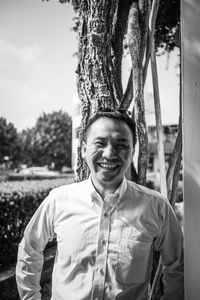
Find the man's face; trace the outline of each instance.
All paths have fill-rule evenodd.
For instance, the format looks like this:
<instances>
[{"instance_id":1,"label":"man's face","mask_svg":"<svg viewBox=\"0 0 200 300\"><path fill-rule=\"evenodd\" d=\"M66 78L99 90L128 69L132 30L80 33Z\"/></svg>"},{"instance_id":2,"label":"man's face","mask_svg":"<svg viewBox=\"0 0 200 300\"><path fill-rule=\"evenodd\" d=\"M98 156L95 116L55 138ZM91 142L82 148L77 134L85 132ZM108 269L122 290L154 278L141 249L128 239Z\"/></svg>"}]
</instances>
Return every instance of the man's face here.
<instances>
[{"instance_id":1,"label":"man's face","mask_svg":"<svg viewBox=\"0 0 200 300\"><path fill-rule=\"evenodd\" d=\"M134 150L133 147L133 139L131 131L127 124L125 122L113 119L105 118L100 118L93 123L88 130L87 134L86 141L83 145L82 154L86 159L89 169L90 169L93 182L96 187L100 185L102 187L117 188L120 183L130 164L132 160Z\"/></svg>"}]
</instances>

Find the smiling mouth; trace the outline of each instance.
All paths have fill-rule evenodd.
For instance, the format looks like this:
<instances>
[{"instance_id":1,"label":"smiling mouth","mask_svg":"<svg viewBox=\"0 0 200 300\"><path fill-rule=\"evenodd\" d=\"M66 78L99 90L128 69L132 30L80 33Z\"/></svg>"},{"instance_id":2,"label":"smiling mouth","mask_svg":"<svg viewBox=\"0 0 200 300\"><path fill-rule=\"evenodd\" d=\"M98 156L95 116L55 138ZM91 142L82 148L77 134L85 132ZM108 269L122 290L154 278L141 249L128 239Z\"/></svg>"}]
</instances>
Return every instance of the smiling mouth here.
<instances>
[{"instance_id":1,"label":"smiling mouth","mask_svg":"<svg viewBox=\"0 0 200 300\"><path fill-rule=\"evenodd\" d=\"M116 170L119 166L119 164L115 163L98 163L99 166L103 169L107 171L112 171Z\"/></svg>"}]
</instances>

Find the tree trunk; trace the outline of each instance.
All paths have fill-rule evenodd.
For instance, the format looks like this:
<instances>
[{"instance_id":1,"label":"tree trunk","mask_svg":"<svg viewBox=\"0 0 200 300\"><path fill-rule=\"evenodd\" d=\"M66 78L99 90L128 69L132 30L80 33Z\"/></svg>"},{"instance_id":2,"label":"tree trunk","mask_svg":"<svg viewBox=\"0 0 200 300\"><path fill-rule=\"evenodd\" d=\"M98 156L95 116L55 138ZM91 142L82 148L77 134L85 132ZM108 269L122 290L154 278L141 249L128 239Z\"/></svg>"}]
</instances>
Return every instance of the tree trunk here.
<instances>
[{"instance_id":1,"label":"tree trunk","mask_svg":"<svg viewBox=\"0 0 200 300\"><path fill-rule=\"evenodd\" d=\"M149 16L149 1L139 1L137 2L133 2L130 8L129 14L128 25L128 42L132 63L133 94L134 96L134 111L137 130L139 148L138 163L138 183L145 185L146 181L147 162L148 156L148 143L147 128L145 120L144 93L143 69L142 65L147 34L147 27Z\"/></svg>"},{"instance_id":2,"label":"tree trunk","mask_svg":"<svg viewBox=\"0 0 200 300\"><path fill-rule=\"evenodd\" d=\"M90 116L96 112L99 107L120 108L124 107L127 109L134 98L135 107L134 108L135 115L134 116L138 134L139 146L138 169L138 179L140 184L145 184L146 178L148 148L147 129L145 119L144 99L143 90L143 71L142 64L146 42L150 7L150 0L128 1L121 0L109 1L100 1L97 3L91 0L87 1L81 1L79 9L81 22L80 26L78 55L77 82L79 98L81 102L82 114L80 137L80 141L78 149L78 157L77 180L81 180L87 177L89 173L81 155L82 134ZM123 40L128 26L128 39L129 49L132 61L132 69L125 93L123 95L121 73L123 49Z\"/></svg>"},{"instance_id":3,"label":"tree trunk","mask_svg":"<svg viewBox=\"0 0 200 300\"><path fill-rule=\"evenodd\" d=\"M79 38L78 61L77 76L78 74L77 82L79 98L81 102L82 113L82 117L80 135L80 143L78 149L78 159L77 180L82 180L88 176L88 170L81 156L81 152L82 134L90 116L96 112L100 106L105 107L113 108L117 107L119 103L120 87L117 90L113 74L112 49L111 40L113 29L113 24L116 19L118 5L118 1L95 1L89 0L87 1L82 1L80 8L80 21L81 19Z\"/></svg>"}]
</instances>

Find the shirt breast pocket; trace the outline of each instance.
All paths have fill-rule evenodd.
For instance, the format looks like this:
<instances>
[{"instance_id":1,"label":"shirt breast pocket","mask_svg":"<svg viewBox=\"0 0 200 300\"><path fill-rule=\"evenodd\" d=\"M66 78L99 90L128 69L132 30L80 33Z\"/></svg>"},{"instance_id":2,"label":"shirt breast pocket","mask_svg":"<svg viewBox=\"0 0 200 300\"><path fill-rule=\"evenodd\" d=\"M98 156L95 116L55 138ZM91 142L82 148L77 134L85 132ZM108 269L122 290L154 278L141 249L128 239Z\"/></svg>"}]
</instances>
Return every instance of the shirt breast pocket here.
<instances>
[{"instance_id":1,"label":"shirt breast pocket","mask_svg":"<svg viewBox=\"0 0 200 300\"><path fill-rule=\"evenodd\" d=\"M128 240L122 239L120 242L117 263L117 267L116 274L118 283L123 284L128 284L141 283L145 281L147 275L147 271L149 267L150 259L151 246L151 242L145 242L133 240Z\"/></svg>"}]
</instances>

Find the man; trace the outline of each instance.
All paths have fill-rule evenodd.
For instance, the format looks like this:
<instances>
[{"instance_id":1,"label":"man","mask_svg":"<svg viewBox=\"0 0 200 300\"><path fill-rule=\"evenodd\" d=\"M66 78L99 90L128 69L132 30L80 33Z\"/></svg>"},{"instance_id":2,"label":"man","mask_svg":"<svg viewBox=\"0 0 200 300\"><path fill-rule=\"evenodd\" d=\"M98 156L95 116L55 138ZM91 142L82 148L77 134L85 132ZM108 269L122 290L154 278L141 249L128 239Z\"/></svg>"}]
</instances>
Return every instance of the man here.
<instances>
[{"instance_id":1,"label":"man","mask_svg":"<svg viewBox=\"0 0 200 300\"><path fill-rule=\"evenodd\" d=\"M125 174L132 160L136 141L135 126L127 114L121 111L99 111L90 119L85 132L82 154L86 160L91 173L90 178L82 182L64 186L54 189L44 201L38 209L25 230L24 237L19 246L16 276L21 299L41 299L40 290L40 278L43 262L43 251L48 241L56 237L57 241L57 249L52 278L52 299L57 300L90 300L127 299L137 300L148 299L148 291L152 268L152 255L153 249L159 251L162 257L163 267L163 279L165 290L162 300L183 300L183 268L182 233L178 222L168 202L159 193L126 180Z\"/></svg>"}]
</instances>

